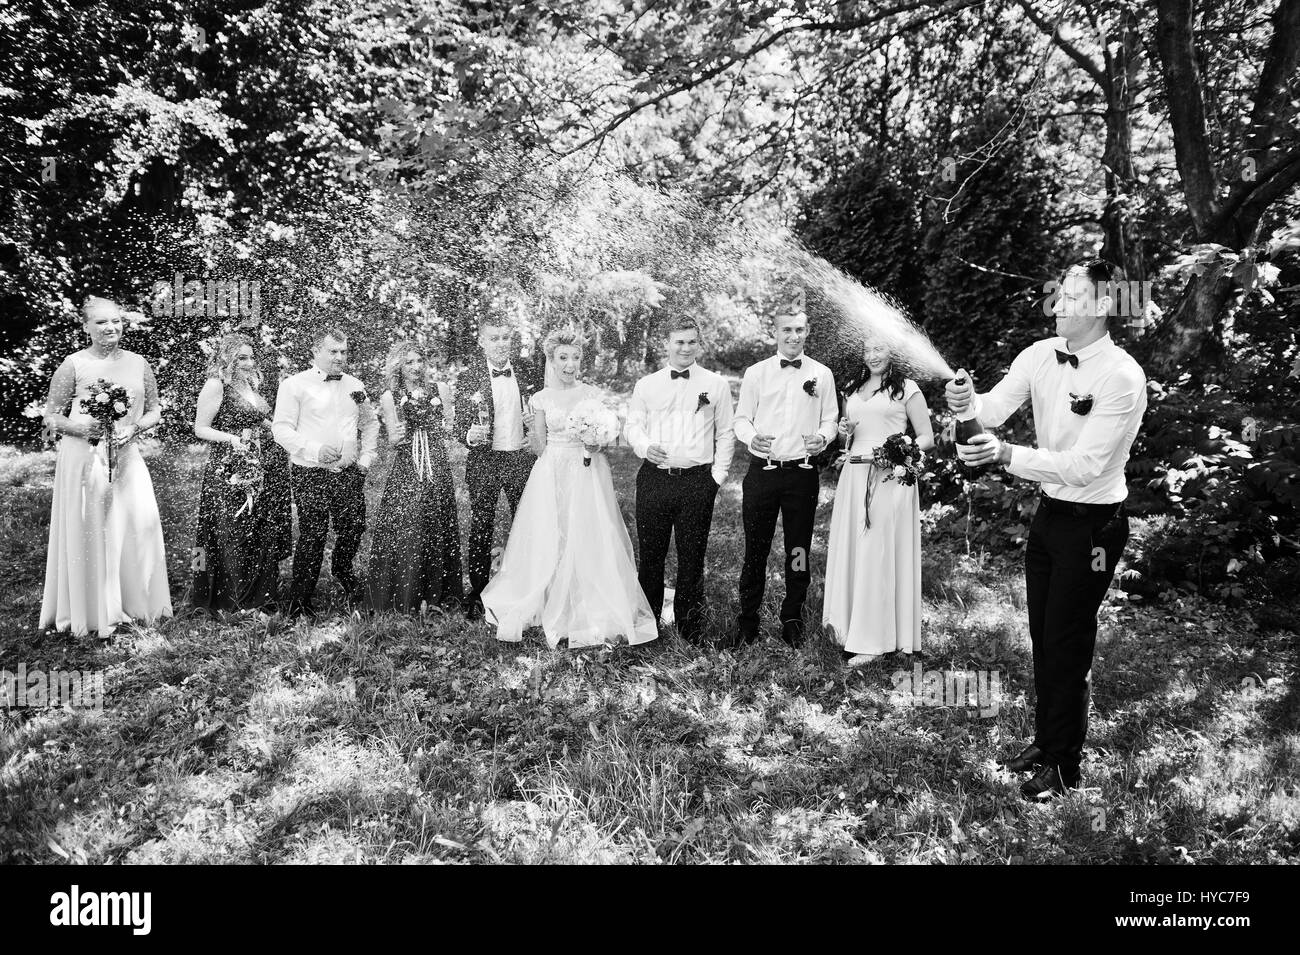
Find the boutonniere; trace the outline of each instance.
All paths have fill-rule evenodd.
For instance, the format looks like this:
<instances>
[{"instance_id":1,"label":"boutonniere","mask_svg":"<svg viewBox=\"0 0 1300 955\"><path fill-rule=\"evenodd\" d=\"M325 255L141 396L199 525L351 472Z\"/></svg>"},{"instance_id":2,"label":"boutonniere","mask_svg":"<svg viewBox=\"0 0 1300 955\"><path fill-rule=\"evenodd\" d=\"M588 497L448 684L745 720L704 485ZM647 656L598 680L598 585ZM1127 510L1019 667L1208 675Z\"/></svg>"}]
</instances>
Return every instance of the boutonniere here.
<instances>
[{"instance_id":1,"label":"boutonniere","mask_svg":"<svg viewBox=\"0 0 1300 955\"><path fill-rule=\"evenodd\" d=\"M803 383L803 390L810 396L817 397L816 386L816 379L809 379Z\"/></svg>"},{"instance_id":2,"label":"boutonniere","mask_svg":"<svg viewBox=\"0 0 1300 955\"><path fill-rule=\"evenodd\" d=\"M369 399L364 388L350 392L351 399L359 406Z\"/></svg>"},{"instance_id":3,"label":"boutonniere","mask_svg":"<svg viewBox=\"0 0 1300 955\"><path fill-rule=\"evenodd\" d=\"M696 413L710 404L709 398L707 392L700 392L698 398Z\"/></svg>"},{"instance_id":4,"label":"boutonniere","mask_svg":"<svg viewBox=\"0 0 1300 955\"><path fill-rule=\"evenodd\" d=\"M1092 393L1080 396L1072 392L1070 393L1071 401L1070 408L1073 413L1080 415L1086 415L1091 411L1094 399Z\"/></svg>"}]
</instances>

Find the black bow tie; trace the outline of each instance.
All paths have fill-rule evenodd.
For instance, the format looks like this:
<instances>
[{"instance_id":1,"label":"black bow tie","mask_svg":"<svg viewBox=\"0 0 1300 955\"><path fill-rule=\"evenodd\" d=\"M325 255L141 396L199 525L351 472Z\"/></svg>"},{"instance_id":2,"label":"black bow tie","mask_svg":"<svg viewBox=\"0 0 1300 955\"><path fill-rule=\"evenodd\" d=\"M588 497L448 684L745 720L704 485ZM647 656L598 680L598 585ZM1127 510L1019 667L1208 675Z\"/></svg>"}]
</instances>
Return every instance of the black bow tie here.
<instances>
[{"instance_id":1,"label":"black bow tie","mask_svg":"<svg viewBox=\"0 0 1300 955\"><path fill-rule=\"evenodd\" d=\"M802 359L798 359L790 360L782 358L780 361L780 368L793 367L797 369L800 369L802 365Z\"/></svg>"},{"instance_id":2,"label":"black bow tie","mask_svg":"<svg viewBox=\"0 0 1300 955\"><path fill-rule=\"evenodd\" d=\"M326 374L324 380L327 382L336 381L340 381L342 378L342 374Z\"/></svg>"},{"instance_id":3,"label":"black bow tie","mask_svg":"<svg viewBox=\"0 0 1300 955\"><path fill-rule=\"evenodd\" d=\"M499 376L512 377L512 369L508 367L507 368L498 370L499 369L491 369L491 376L495 378Z\"/></svg>"},{"instance_id":4,"label":"black bow tie","mask_svg":"<svg viewBox=\"0 0 1300 955\"><path fill-rule=\"evenodd\" d=\"M1059 364L1069 363L1072 367L1077 369L1079 361L1077 355L1055 350L1056 357Z\"/></svg>"},{"instance_id":5,"label":"black bow tie","mask_svg":"<svg viewBox=\"0 0 1300 955\"><path fill-rule=\"evenodd\" d=\"M681 371L670 370L670 379L675 380L681 378L689 379L690 375L689 369Z\"/></svg>"}]
</instances>

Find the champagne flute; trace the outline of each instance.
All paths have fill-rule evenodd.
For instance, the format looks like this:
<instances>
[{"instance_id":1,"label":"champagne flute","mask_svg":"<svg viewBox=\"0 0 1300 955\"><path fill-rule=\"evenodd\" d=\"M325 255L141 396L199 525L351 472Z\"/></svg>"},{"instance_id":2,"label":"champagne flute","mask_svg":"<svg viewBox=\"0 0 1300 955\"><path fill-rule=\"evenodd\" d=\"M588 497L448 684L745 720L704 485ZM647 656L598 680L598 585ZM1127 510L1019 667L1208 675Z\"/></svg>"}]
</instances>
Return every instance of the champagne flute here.
<instances>
[{"instance_id":1,"label":"champagne flute","mask_svg":"<svg viewBox=\"0 0 1300 955\"><path fill-rule=\"evenodd\" d=\"M777 469L777 465L773 462L771 445L769 443L769 446L766 457L767 463L762 470L772 470ZM764 435L763 437L774 441L774 436L768 436Z\"/></svg>"},{"instance_id":2,"label":"champagne flute","mask_svg":"<svg viewBox=\"0 0 1300 955\"><path fill-rule=\"evenodd\" d=\"M807 442L816 436L815 432L814 434L804 435L802 437L805 444L805 451L802 462L797 466L802 469L813 469L813 466L809 463L810 455Z\"/></svg>"}]
</instances>

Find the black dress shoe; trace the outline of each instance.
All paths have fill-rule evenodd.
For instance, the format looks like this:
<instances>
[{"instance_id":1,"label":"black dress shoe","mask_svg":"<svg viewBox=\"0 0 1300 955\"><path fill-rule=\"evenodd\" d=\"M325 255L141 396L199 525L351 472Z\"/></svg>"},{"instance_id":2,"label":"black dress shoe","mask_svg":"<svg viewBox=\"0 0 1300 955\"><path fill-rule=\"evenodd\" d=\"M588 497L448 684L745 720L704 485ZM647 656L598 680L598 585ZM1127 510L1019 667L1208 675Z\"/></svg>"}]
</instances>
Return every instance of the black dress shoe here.
<instances>
[{"instance_id":1,"label":"black dress shoe","mask_svg":"<svg viewBox=\"0 0 1300 955\"><path fill-rule=\"evenodd\" d=\"M1025 772L1040 767L1044 764L1045 753L1035 744L1031 744L1024 749L1016 756L998 760L999 764L1012 773Z\"/></svg>"},{"instance_id":2,"label":"black dress shoe","mask_svg":"<svg viewBox=\"0 0 1300 955\"><path fill-rule=\"evenodd\" d=\"M782 622L782 640L792 647L797 648L803 643L804 637L804 628L803 621L799 619L790 619Z\"/></svg>"},{"instance_id":3,"label":"black dress shoe","mask_svg":"<svg viewBox=\"0 0 1300 955\"><path fill-rule=\"evenodd\" d=\"M1044 765L1036 775L1020 787L1021 796L1031 800L1042 800L1064 795L1068 789L1076 788L1081 778L1078 772L1063 774L1060 768L1054 765Z\"/></svg>"}]
</instances>

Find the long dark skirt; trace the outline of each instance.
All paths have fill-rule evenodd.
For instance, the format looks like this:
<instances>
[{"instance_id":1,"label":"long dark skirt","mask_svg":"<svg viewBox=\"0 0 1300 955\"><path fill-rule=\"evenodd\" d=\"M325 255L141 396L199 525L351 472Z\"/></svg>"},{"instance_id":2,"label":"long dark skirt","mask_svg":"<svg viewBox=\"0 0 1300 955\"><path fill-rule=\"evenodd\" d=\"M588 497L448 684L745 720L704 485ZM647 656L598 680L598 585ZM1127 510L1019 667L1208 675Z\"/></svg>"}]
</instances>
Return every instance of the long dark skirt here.
<instances>
[{"instance_id":1,"label":"long dark skirt","mask_svg":"<svg viewBox=\"0 0 1300 955\"><path fill-rule=\"evenodd\" d=\"M249 511L245 492L230 487L219 472L225 449L219 446L213 448L203 474L196 536L191 565L193 569L190 604L210 611L273 610L277 601L280 562L290 555L292 548L291 494L288 477L288 455L278 446L268 442L261 453L264 472L263 488Z\"/></svg>"},{"instance_id":2,"label":"long dark skirt","mask_svg":"<svg viewBox=\"0 0 1300 955\"><path fill-rule=\"evenodd\" d=\"M432 477L418 479L408 443L394 449L394 458L373 527L367 586L372 611L418 612L422 602L451 608L463 600L462 560L454 486L445 448L433 446Z\"/></svg>"}]
</instances>

